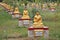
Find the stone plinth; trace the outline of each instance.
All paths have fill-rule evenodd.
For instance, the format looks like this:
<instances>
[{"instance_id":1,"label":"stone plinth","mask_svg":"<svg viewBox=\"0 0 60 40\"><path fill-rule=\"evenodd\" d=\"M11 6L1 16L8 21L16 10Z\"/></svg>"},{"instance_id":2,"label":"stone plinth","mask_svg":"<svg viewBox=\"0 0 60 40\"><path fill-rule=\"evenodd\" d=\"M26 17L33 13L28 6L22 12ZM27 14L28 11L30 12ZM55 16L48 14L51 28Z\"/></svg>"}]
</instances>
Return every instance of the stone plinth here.
<instances>
[{"instance_id":1,"label":"stone plinth","mask_svg":"<svg viewBox=\"0 0 60 40\"><path fill-rule=\"evenodd\" d=\"M8 11L9 14L13 14L13 11Z\"/></svg>"},{"instance_id":2,"label":"stone plinth","mask_svg":"<svg viewBox=\"0 0 60 40\"><path fill-rule=\"evenodd\" d=\"M48 27L38 28L29 27L28 30L28 36L31 37L37 37L44 36L44 38L48 38L49 36L49 28Z\"/></svg>"},{"instance_id":3,"label":"stone plinth","mask_svg":"<svg viewBox=\"0 0 60 40\"><path fill-rule=\"evenodd\" d=\"M19 26L23 27L22 26L28 27L32 25L32 19L19 19Z\"/></svg>"},{"instance_id":4,"label":"stone plinth","mask_svg":"<svg viewBox=\"0 0 60 40\"><path fill-rule=\"evenodd\" d=\"M51 11L55 11L57 9L54 8L50 8Z\"/></svg>"},{"instance_id":5,"label":"stone plinth","mask_svg":"<svg viewBox=\"0 0 60 40\"><path fill-rule=\"evenodd\" d=\"M20 14L14 14L13 12L12 17L13 18L21 18L23 16Z\"/></svg>"}]
</instances>

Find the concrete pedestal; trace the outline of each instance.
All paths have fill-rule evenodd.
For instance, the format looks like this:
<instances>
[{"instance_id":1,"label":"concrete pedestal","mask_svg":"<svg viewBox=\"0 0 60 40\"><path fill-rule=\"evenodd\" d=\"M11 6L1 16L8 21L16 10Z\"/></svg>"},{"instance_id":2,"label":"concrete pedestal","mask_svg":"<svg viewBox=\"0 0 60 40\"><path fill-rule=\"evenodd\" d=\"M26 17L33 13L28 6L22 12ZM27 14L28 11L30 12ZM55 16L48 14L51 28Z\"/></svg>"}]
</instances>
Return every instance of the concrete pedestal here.
<instances>
[{"instance_id":1,"label":"concrete pedestal","mask_svg":"<svg viewBox=\"0 0 60 40\"><path fill-rule=\"evenodd\" d=\"M12 14L13 14L13 11L10 11L7 13Z\"/></svg>"},{"instance_id":2,"label":"concrete pedestal","mask_svg":"<svg viewBox=\"0 0 60 40\"><path fill-rule=\"evenodd\" d=\"M32 20L30 19L19 19L19 26L23 26L28 27L32 25Z\"/></svg>"},{"instance_id":3,"label":"concrete pedestal","mask_svg":"<svg viewBox=\"0 0 60 40\"><path fill-rule=\"evenodd\" d=\"M44 38L49 38L49 28L45 26L46 27L41 28L37 28L29 27L28 30L28 37L37 37L44 36Z\"/></svg>"},{"instance_id":4,"label":"concrete pedestal","mask_svg":"<svg viewBox=\"0 0 60 40\"><path fill-rule=\"evenodd\" d=\"M12 14L12 18L21 18L22 16L23 15L17 14Z\"/></svg>"},{"instance_id":5,"label":"concrete pedestal","mask_svg":"<svg viewBox=\"0 0 60 40\"><path fill-rule=\"evenodd\" d=\"M50 8L50 9L52 12L55 11L55 8Z\"/></svg>"},{"instance_id":6,"label":"concrete pedestal","mask_svg":"<svg viewBox=\"0 0 60 40\"><path fill-rule=\"evenodd\" d=\"M43 12L44 11L48 10L48 8L42 8Z\"/></svg>"}]
</instances>

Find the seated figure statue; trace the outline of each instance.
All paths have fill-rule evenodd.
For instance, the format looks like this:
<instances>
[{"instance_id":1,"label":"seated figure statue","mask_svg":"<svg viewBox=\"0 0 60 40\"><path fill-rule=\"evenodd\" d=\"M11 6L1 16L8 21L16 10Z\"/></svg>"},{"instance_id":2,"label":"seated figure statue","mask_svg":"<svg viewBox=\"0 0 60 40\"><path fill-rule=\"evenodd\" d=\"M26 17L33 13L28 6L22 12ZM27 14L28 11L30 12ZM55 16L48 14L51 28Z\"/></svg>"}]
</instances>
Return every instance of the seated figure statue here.
<instances>
[{"instance_id":1,"label":"seated figure statue","mask_svg":"<svg viewBox=\"0 0 60 40\"><path fill-rule=\"evenodd\" d=\"M13 6L11 6L10 9L10 11L13 11Z\"/></svg>"},{"instance_id":2,"label":"seated figure statue","mask_svg":"<svg viewBox=\"0 0 60 40\"><path fill-rule=\"evenodd\" d=\"M30 17L29 17L27 9L26 8L23 12L22 20L23 19L30 19Z\"/></svg>"},{"instance_id":3,"label":"seated figure statue","mask_svg":"<svg viewBox=\"0 0 60 40\"><path fill-rule=\"evenodd\" d=\"M50 8L53 8L54 10L55 6L53 2L51 3L50 4Z\"/></svg>"},{"instance_id":4,"label":"seated figure statue","mask_svg":"<svg viewBox=\"0 0 60 40\"><path fill-rule=\"evenodd\" d=\"M34 27L35 28L39 28L43 27L42 19L40 15L39 16L39 12L36 12L36 14L34 18L33 28Z\"/></svg>"},{"instance_id":5,"label":"seated figure statue","mask_svg":"<svg viewBox=\"0 0 60 40\"><path fill-rule=\"evenodd\" d=\"M20 13L18 7L16 7L14 11L14 14L19 14Z\"/></svg>"}]
</instances>

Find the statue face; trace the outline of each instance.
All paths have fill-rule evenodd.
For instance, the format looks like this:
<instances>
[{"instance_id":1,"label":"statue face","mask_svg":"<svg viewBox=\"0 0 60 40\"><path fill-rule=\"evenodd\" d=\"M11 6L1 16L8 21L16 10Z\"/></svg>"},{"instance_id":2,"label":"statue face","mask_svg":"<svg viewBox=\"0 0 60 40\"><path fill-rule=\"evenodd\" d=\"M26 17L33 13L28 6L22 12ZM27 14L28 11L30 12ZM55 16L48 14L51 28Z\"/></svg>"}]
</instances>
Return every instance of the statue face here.
<instances>
[{"instance_id":1,"label":"statue face","mask_svg":"<svg viewBox=\"0 0 60 40\"><path fill-rule=\"evenodd\" d=\"M15 10L18 11L18 8L16 6Z\"/></svg>"},{"instance_id":2,"label":"statue face","mask_svg":"<svg viewBox=\"0 0 60 40\"><path fill-rule=\"evenodd\" d=\"M36 12L36 15L39 15L39 12Z\"/></svg>"},{"instance_id":3,"label":"statue face","mask_svg":"<svg viewBox=\"0 0 60 40\"><path fill-rule=\"evenodd\" d=\"M28 15L28 11L26 10L24 10L24 15Z\"/></svg>"}]
</instances>

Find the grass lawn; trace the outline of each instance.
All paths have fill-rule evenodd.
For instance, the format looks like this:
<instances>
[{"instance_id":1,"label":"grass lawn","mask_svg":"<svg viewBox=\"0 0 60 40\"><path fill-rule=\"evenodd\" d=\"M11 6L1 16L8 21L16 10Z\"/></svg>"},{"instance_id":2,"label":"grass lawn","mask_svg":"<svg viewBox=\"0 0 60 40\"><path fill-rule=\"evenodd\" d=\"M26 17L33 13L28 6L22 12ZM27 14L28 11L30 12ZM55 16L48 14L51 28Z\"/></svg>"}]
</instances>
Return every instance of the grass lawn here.
<instances>
[{"instance_id":1,"label":"grass lawn","mask_svg":"<svg viewBox=\"0 0 60 40\"><path fill-rule=\"evenodd\" d=\"M2 10L0 13L0 39L4 38L3 37L3 36L7 36L6 37L11 34L12 34L16 33L21 35L19 36L26 37L28 36L27 30L28 32L27 28L22 27L22 28L18 26L18 19L12 19L11 15L10 15L5 11ZM60 31L59 33L60 29L60 23L59 16L60 18L60 13L59 11L57 15L57 13L49 12L41 12L41 13L43 20L44 25L48 26L49 28L49 35L51 39L56 39L60 40ZM43 14L42 15L42 13L43 13Z\"/></svg>"}]
</instances>

